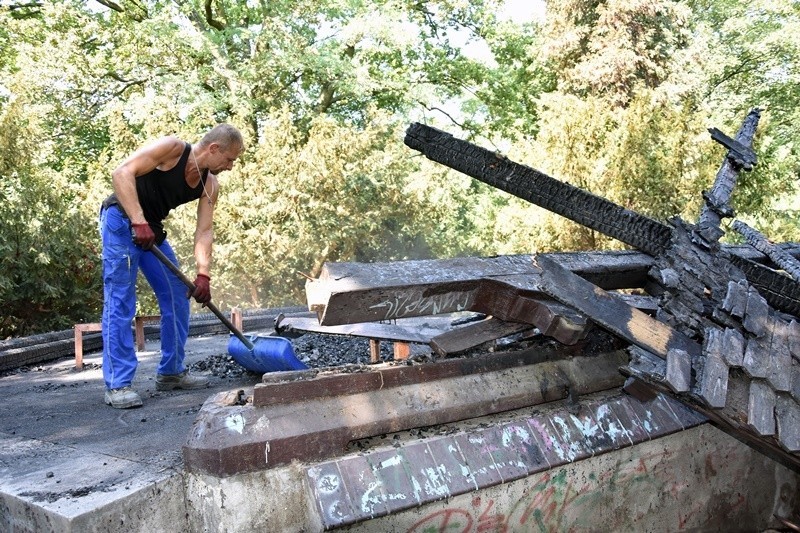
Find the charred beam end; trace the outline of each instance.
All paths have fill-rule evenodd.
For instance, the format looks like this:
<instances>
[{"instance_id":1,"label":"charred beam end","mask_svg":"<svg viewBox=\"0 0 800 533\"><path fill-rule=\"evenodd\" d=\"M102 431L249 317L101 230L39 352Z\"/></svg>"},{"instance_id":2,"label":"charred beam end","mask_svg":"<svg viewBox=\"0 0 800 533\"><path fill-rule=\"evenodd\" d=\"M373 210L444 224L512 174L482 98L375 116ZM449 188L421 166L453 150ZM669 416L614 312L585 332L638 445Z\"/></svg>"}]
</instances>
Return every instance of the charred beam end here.
<instances>
[{"instance_id":1,"label":"charred beam end","mask_svg":"<svg viewBox=\"0 0 800 533\"><path fill-rule=\"evenodd\" d=\"M729 258L732 264L744 272L748 282L758 290L771 306L780 311L800 316L800 283L791 278L764 265L734 254L729 254Z\"/></svg>"},{"instance_id":2,"label":"charred beam end","mask_svg":"<svg viewBox=\"0 0 800 533\"><path fill-rule=\"evenodd\" d=\"M788 274L796 281L800 282L800 262L792 256L773 244L762 234L749 226L743 222L737 220L733 222L733 228L744 237L751 246L768 257Z\"/></svg>"},{"instance_id":3,"label":"charred beam end","mask_svg":"<svg viewBox=\"0 0 800 533\"><path fill-rule=\"evenodd\" d=\"M747 171L751 171L757 162L757 157L752 148L741 143L734 139L729 137L716 128L709 128L712 139L720 144L729 150L727 157L736 168Z\"/></svg>"},{"instance_id":4,"label":"charred beam end","mask_svg":"<svg viewBox=\"0 0 800 533\"><path fill-rule=\"evenodd\" d=\"M455 138L449 133L418 123L412 123L407 130L404 141L407 146L420 152L428 158L578 223L641 250L650 255L658 255L669 246L672 230L669 226L626 209L621 206L576 187L560 181L529 167L514 162L494 152Z\"/></svg>"},{"instance_id":5,"label":"charred beam end","mask_svg":"<svg viewBox=\"0 0 800 533\"><path fill-rule=\"evenodd\" d=\"M729 151L718 172L711 190L704 194L705 204L700 215L698 223L699 232L710 244L718 241L722 234L719 227L721 219L725 216L729 208L727 206L737 181L740 168L745 168L745 164L739 164L735 161L752 161L751 169L755 162L755 155L751 148L756 129L760 118L760 110L756 108L749 112L735 138L731 139L720 132L715 128L709 129L713 138L727 147ZM744 159L737 159L737 155L730 156L735 149L737 154L742 153ZM754 155L748 157L748 151Z\"/></svg>"}]
</instances>

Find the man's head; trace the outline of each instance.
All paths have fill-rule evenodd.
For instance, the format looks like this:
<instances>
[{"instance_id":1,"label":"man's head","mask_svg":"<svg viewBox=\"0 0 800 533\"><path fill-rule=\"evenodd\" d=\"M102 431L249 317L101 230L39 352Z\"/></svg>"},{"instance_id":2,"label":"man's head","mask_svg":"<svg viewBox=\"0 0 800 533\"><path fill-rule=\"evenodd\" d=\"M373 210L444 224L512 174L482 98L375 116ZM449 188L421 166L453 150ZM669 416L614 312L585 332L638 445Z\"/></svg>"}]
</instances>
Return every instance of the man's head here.
<instances>
[{"instance_id":1,"label":"man's head","mask_svg":"<svg viewBox=\"0 0 800 533\"><path fill-rule=\"evenodd\" d=\"M238 129L228 124L223 123L216 126L203 136L197 146L208 153L208 157L205 158L204 165L214 174L231 169L235 160L239 157L244 147L242 136Z\"/></svg>"}]
</instances>

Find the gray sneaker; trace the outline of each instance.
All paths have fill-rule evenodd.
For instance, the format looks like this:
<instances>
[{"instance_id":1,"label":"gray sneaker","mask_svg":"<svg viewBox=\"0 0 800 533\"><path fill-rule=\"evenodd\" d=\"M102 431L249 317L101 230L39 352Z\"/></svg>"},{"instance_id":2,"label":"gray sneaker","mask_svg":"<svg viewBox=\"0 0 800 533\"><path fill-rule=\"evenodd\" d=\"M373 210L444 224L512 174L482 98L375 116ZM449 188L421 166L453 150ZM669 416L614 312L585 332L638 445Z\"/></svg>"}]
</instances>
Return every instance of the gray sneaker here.
<instances>
[{"instance_id":1,"label":"gray sneaker","mask_svg":"<svg viewBox=\"0 0 800 533\"><path fill-rule=\"evenodd\" d=\"M167 375L157 374L156 379L156 390L161 391L165 391L177 389L185 389L183 390L206 388L209 383L209 379L201 376L194 376L189 374L188 369L183 372L175 375Z\"/></svg>"},{"instance_id":2,"label":"gray sneaker","mask_svg":"<svg viewBox=\"0 0 800 533\"><path fill-rule=\"evenodd\" d=\"M143 404L139 395L130 386L126 386L115 389L107 389L105 393L105 402L106 404L118 409L124 409L143 406Z\"/></svg>"}]
</instances>

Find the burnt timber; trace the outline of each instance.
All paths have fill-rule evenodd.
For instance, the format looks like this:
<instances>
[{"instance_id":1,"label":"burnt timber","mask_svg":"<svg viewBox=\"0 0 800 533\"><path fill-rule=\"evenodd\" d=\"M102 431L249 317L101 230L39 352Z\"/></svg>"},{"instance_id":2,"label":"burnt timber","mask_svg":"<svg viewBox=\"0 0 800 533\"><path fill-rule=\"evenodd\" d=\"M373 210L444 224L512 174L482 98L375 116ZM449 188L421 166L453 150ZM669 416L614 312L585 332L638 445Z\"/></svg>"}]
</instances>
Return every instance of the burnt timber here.
<instances>
[{"instance_id":1,"label":"burnt timber","mask_svg":"<svg viewBox=\"0 0 800 533\"><path fill-rule=\"evenodd\" d=\"M711 192L704 194L705 205L696 225L675 217L666 223L658 222L451 135L418 123L409 126L404 143L431 159L639 249L654 259L644 289L659 300L655 319L629 309L601 286L555 259L540 255L530 276L542 293L586 315L590 320L631 343L631 360L624 372L698 409L727 431L796 470L800 470L800 290L800 284L767 257L760 263L733 253L719 244L721 218L734 216L728 202L741 170L750 170L757 162L751 146L761 112L754 110L749 113L734 140L714 129L711 136L728 150Z\"/></svg>"},{"instance_id":2,"label":"burnt timber","mask_svg":"<svg viewBox=\"0 0 800 533\"><path fill-rule=\"evenodd\" d=\"M696 225L674 218L666 222L656 221L438 130L417 123L409 127L405 142L428 157L639 249L618 252L545 254L370 264L344 263L325 264L318 279L306 282L309 309L316 313L321 326L396 321L404 318L467 311L489 315L488 321L448 332L429 342L437 353L445 356L478 340L516 330L505 322L529 326L565 345L577 345L595 325L628 342L630 361L620 369L630 378L625 390L649 388L669 393L758 450L796 470L800 470L800 328L797 318L800 307L800 283L785 273L800 255L797 244L758 246L721 246L721 218L734 216L728 202L740 172L757 164L751 145L760 113L749 114L734 140L715 130L712 135L728 151ZM622 295L617 289L636 289L645 296Z\"/></svg>"}]
</instances>

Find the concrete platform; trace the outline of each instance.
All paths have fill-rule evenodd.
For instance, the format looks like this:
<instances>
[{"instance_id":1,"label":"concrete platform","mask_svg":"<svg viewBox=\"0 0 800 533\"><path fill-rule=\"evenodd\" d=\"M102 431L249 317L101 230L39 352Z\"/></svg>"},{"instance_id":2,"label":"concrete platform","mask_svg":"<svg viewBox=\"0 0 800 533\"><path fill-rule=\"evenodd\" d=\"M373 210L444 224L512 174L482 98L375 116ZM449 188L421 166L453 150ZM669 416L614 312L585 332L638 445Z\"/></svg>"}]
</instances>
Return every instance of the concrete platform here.
<instances>
[{"instance_id":1,"label":"concrete platform","mask_svg":"<svg viewBox=\"0 0 800 533\"><path fill-rule=\"evenodd\" d=\"M251 531L310 532L341 528L363 531L442 531L458 524L458 531L500 530L515 531L547 530L756 531L779 525L774 516L795 518L800 510L800 482L798 476L709 425L691 413L662 403L640 410L617 390L592 395L575 405L574 398L439 427L434 434L421 429L379 435L337 450L334 458L289 462L270 469L225 476L186 470L181 450L203 410L215 397L240 390L251 397L262 378L258 375L212 380L209 388L197 391L155 392L154 383L158 342L147 342L135 385L145 400L143 408L121 411L105 406L98 353L85 355L85 370L77 372L70 358L0 378L0 532L142 532ZM228 335L213 335L189 340L187 364L226 351ZM599 424L560 426L559 420L574 420L588 416ZM525 442L523 429L529 430L536 447L512 447ZM648 409L663 413L649 418ZM603 414L608 406L614 417ZM547 421L547 430L536 424Z\"/></svg>"},{"instance_id":2,"label":"concrete platform","mask_svg":"<svg viewBox=\"0 0 800 533\"><path fill-rule=\"evenodd\" d=\"M100 353L85 354L83 371L75 370L74 358L64 359L0 378L0 396L3 402L0 419L0 531L163 531L164 524L176 524L174 531L188 530L180 523L185 523L182 446L194 420L206 399L217 392L254 385L262 380L260 375L249 374L233 379L211 378L210 387L202 390L161 392L155 390L155 373L160 355L158 340L149 341L139 356L140 363L134 385L144 400L143 408L116 410L105 405ZM229 335L191 337L187 347L187 365L210 355L227 353Z\"/></svg>"}]
</instances>

